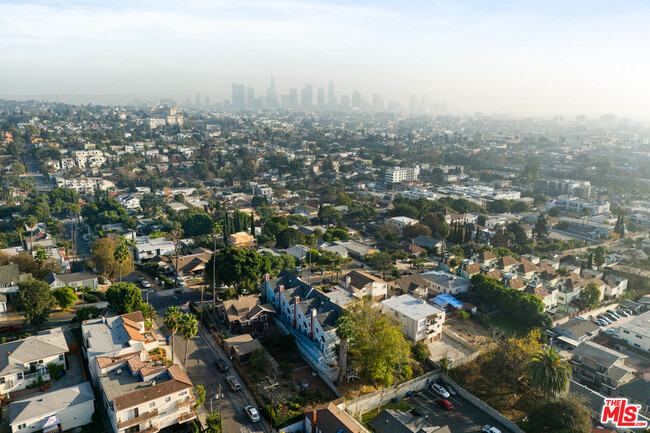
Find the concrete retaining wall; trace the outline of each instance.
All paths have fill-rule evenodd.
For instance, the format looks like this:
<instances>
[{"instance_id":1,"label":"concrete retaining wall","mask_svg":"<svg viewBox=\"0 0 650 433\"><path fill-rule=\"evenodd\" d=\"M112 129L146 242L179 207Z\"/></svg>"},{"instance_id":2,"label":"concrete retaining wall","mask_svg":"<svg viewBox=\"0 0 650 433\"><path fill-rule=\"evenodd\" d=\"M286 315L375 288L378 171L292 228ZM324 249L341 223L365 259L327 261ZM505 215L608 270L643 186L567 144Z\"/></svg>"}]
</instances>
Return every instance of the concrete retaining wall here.
<instances>
[{"instance_id":1,"label":"concrete retaining wall","mask_svg":"<svg viewBox=\"0 0 650 433\"><path fill-rule=\"evenodd\" d=\"M503 425L514 433L526 433L513 422L472 394L465 390L451 379L445 375L443 375L443 380L453 386L457 393L485 413Z\"/></svg>"},{"instance_id":2,"label":"concrete retaining wall","mask_svg":"<svg viewBox=\"0 0 650 433\"><path fill-rule=\"evenodd\" d=\"M360 415L377 408L381 400L384 405L390 402L393 397L404 398L409 391L416 392L424 390L429 382L434 382L439 376L438 371L433 371L424 375L398 385L385 389L382 396L381 391L376 391L352 400L344 401L337 405L340 409L345 410L354 416Z\"/></svg>"}]
</instances>

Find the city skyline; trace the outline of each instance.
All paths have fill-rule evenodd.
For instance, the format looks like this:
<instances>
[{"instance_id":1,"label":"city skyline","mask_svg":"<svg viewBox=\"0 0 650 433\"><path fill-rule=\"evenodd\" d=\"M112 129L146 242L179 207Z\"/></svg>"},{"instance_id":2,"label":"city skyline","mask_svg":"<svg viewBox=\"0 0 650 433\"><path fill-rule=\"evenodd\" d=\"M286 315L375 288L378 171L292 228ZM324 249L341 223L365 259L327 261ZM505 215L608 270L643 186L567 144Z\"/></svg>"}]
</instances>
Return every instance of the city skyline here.
<instances>
[{"instance_id":1,"label":"city skyline","mask_svg":"<svg viewBox=\"0 0 650 433\"><path fill-rule=\"evenodd\" d=\"M650 66L641 41L650 40L650 31L645 24L650 16L650 5L640 2L552 2L501 1L486 3L474 1L416 1L398 6L390 2L357 2L351 5L332 0L309 3L278 1L161 2L112 0L107 2L31 0L20 2L0 1L0 60L5 66L0 72L0 96L71 95L194 95L196 91L212 97L230 94L230 82L249 83L252 88L265 89L269 75L275 76L279 87L301 88L311 83L315 90L333 80L341 94L351 95L355 89L364 95L381 94L384 100L409 104L410 94L428 94L432 101L444 101L459 112L507 113L517 115L563 115L615 113L620 116L650 119L648 74Z\"/></svg>"}]
</instances>

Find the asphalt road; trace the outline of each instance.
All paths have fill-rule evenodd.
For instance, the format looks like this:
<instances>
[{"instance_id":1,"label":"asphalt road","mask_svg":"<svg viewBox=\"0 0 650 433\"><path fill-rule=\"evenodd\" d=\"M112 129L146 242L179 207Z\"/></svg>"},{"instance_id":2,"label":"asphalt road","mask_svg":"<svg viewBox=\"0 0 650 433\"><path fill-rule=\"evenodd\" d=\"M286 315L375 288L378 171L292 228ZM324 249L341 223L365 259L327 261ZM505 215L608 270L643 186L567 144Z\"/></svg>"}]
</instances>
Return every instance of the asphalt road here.
<instances>
[{"instance_id":1,"label":"asphalt road","mask_svg":"<svg viewBox=\"0 0 650 433\"><path fill-rule=\"evenodd\" d=\"M210 344L211 336L202 330L187 343L187 359L186 372L195 385L203 385L206 391L206 400L204 407L208 412L212 409L218 412L219 404L218 392L220 384L223 396L221 403L221 411L223 420L224 432L246 433L271 431L265 420L257 423L252 423L245 414L244 407L250 404L257 406L248 391L244 386L240 392L232 392L225 381L226 376L230 374L239 377L222 349L214 343ZM149 293L149 302L156 310L158 315L156 322L164 336L169 334L163 323L163 319L166 309L170 306L180 307L188 302L200 300L200 292L190 291L178 294L170 291L156 291ZM183 364L185 359L186 343L182 336L177 334L174 339L174 358L176 363ZM231 368L227 374L219 372L215 365L217 358L224 359ZM203 299L209 299L209 295ZM143 289L143 300L145 291ZM242 386L244 382L240 379Z\"/></svg>"}]
</instances>

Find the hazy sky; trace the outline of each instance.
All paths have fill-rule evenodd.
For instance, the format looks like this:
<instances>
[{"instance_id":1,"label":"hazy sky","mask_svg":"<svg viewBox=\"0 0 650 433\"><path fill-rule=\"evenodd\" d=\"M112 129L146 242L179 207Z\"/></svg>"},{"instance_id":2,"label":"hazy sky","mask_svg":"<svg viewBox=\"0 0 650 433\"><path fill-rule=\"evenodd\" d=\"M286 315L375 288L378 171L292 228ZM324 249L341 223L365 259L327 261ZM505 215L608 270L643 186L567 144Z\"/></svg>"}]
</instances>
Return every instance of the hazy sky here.
<instances>
[{"instance_id":1,"label":"hazy sky","mask_svg":"<svg viewBox=\"0 0 650 433\"><path fill-rule=\"evenodd\" d=\"M650 1L549 0L527 1L345 1L157 0L0 0L0 95L88 94L149 95L178 94L229 95L231 81L248 82L262 96L273 74L281 94L310 82L315 90L333 80L339 93L359 89L367 98L378 92L387 100L407 102L409 93L428 94L433 102L445 101L453 111L477 111L522 114L615 114L650 119L650 24Z\"/></svg>"}]
</instances>

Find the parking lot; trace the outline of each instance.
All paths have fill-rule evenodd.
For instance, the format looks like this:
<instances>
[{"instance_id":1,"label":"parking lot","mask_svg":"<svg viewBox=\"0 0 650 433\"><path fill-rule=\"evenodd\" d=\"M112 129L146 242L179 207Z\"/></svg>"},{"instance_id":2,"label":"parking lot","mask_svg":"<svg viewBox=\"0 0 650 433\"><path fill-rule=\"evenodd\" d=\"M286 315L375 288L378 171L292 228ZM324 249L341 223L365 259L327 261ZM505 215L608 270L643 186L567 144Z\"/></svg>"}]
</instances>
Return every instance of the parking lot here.
<instances>
[{"instance_id":1,"label":"parking lot","mask_svg":"<svg viewBox=\"0 0 650 433\"><path fill-rule=\"evenodd\" d=\"M457 433L475 433L481 431L482 426L487 425L495 426L500 429L502 433L511 433L511 430L506 428L468 401L459 395L451 396L447 399L454 407L452 411L447 411L438 406L434 401L439 398L429 390L417 394L407 399L408 403L423 416L427 415L429 420L433 425L440 426L447 425L452 432Z\"/></svg>"}]
</instances>

